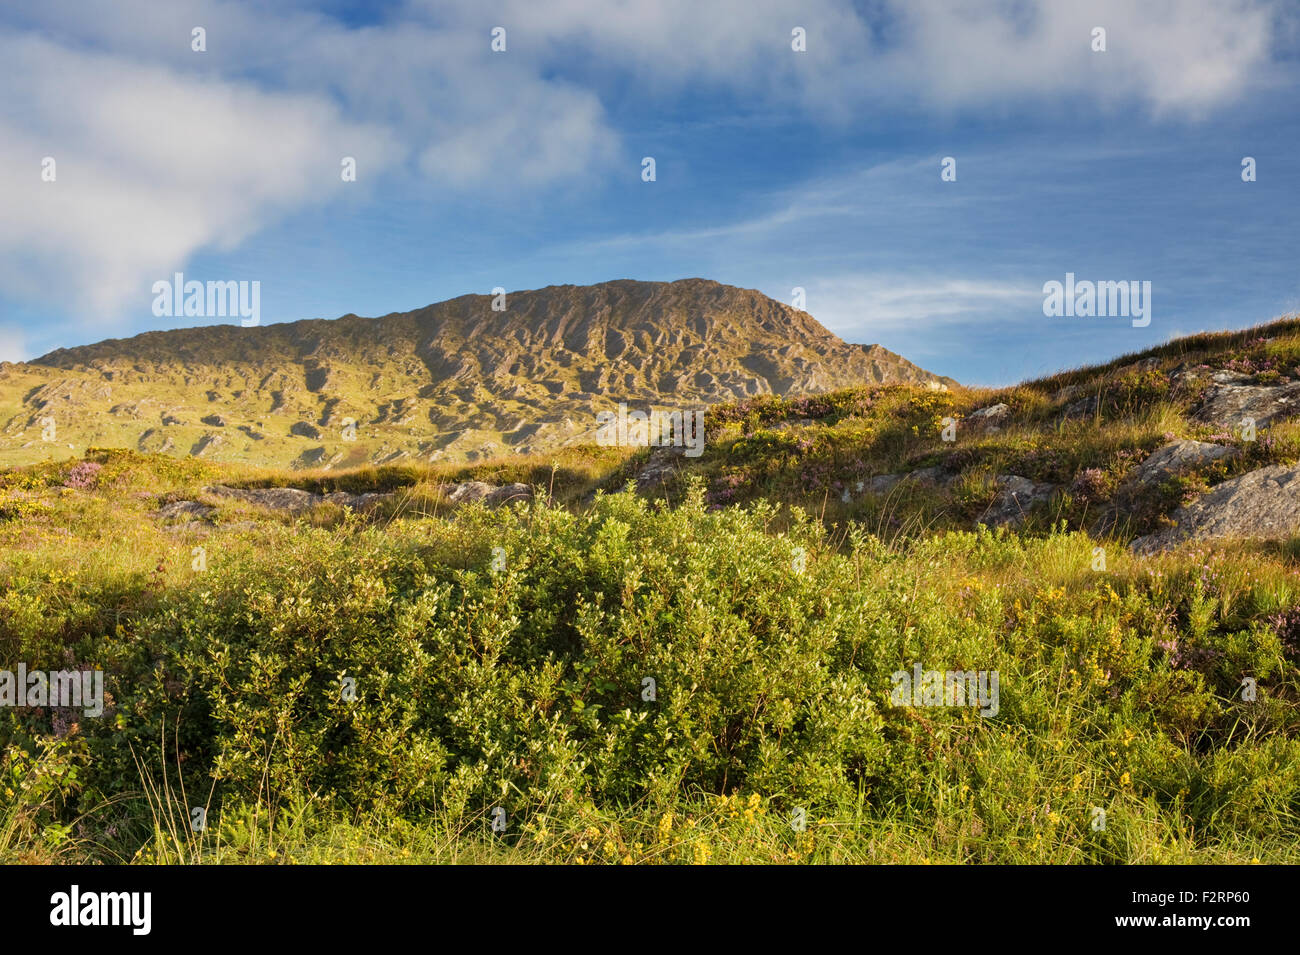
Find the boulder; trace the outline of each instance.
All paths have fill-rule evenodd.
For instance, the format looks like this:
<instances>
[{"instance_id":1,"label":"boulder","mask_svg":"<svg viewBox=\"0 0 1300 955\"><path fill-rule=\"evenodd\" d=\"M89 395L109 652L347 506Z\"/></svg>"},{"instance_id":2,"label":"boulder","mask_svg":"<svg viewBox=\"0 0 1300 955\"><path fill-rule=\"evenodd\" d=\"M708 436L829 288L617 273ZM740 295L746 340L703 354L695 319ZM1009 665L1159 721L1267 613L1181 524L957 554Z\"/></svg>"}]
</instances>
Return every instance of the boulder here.
<instances>
[{"instance_id":1,"label":"boulder","mask_svg":"<svg viewBox=\"0 0 1300 955\"><path fill-rule=\"evenodd\" d=\"M192 520L202 520L213 514L216 509L195 501L182 500L170 503L160 508L156 516L160 519L169 520L183 517Z\"/></svg>"},{"instance_id":2,"label":"boulder","mask_svg":"<svg viewBox=\"0 0 1300 955\"><path fill-rule=\"evenodd\" d=\"M995 479L997 491L994 499L979 521L992 526L1013 526L1021 523L1033 507L1048 500L1056 488L1053 484L1035 482L1019 475L998 475Z\"/></svg>"},{"instance_id":3,"label":"boulder","mask_svg":"<svg viewBox=\"0 0 1300 955\"><path fill-rule=\"evenodd\" d=\"M324 446L319 446L303 451L291 464L292 468L298 470L318 468L324 464L328 453Z\"/></svg>"},{"instance_id":4,"label":"boulder","mask_svg":"<svg viewBox=\"0 0 1300 955\"><path fill-rule=\"evenodd\" d=\"M1157 482L1180 472L1192 470L1216 460L1236 454L1236 449L1210 443L1191 440L1177 440L1154 451L1135 470L1129 479L1131 483L1142 484Z\"/></svg>"},{"instance_id":5,"label":"boulder","mask_svg":"<svg viewBox=\"0 0 1300 955\"><path fill-rule=\"evenodd\" d=\"M1172 515L1174 526L1134 540L1130 546L1135 553L1149 554L1174 547L1183 542L1216 539L1283 539L1300 530L1300 467L1273 465L1249 472L1219 484L1194 502L1181 508Z\"/></svg>"},{"instance_id":6,"label":"boulder","mask_svg":"<svg viewBox=\"0 0 1300 955\"><path fill-rule=\"evenodd\" d=\"M1253 418L1258 429L1282 418L1289 417L1300 411L1300 381L1276 385L1250 385L1235 383L1238 379L1228 379L1208 389L1193 417L1197 420L1229 431L1241 427L1244 419ZM1216 381L1220 380L1218 373L1214 377Z\"/></svg>"},{"instance_id":7,"label":"boulder","mask_svg":"<svg viewBox=\"0 0 1300 955\"><path fill-rule=\"evenodd\" d=\"M1242 372L1224 369L1213 371L1210 376L1212 381L1220 384L1242 382L1247 380L1250 376Z\"/></svg>"},{"instance_id":8,"label":"boulder","mask_svg":"<svg viewBox=\"0 0 1300 955\"><path fill-rule=\"evenodd\" d=\"M315 440L320 438L321 433L319 428L309 422L300 421L293 424L289 430L292 435L304 437Z\"/></svg>"},{"instance_id":9,"label":"boulder","mask_svg":"<svg viewBox=\"0 0 1300 955\"><path fill-rule=\"evenodd\" d=\"M496 489L494 485L479 481L468 481L455 484L442 485L441 488L447 501L456 504L472 503L478 501L483 501Z\"/></svg>"},{"instance_id":10,"label":"boulder","mask_svg":"<svg viewBox=\"0 0 1300 955\"><path fill-rule=\"evenodd\" d=\"M322 503L326 503L361 511L369 510L391 495L387 493L368 492L360 494L353 494L346 492L334 492L322 495L297 488L262 488L246 489L218 485L204 488L205 493L218 497L230 498L270 509L296 514L305 512Z\"/></svg>"},{"instance_id":11,"label":"boulder","mask_svg":"<svg viewBox=\"0 0 1300 955\"><path fill-rule=\"evenodd\" d=\"M531 486L523 483L515 482L497 488L487 496L486 503L491 506L522 500L530 500L533 495Z\"/></svg>"},{"instance_id":12,"label":"boulder","mask_svg":"<svg viewBox=\"0 0 1300 955\"><path fill-rule=\"evenodd\" d=\"M1097 413L1100 405L1100 398L1097 394L1074 401L1065 408L1063 415L1065 419L1094 417Z\"/></svg>"},{"instance_id":13,"label":"boulder","mask_svg":"<svg viewBox=\"0 0 1300 955\"><path fill-rule=\"evenodd\" d=\"M950 483L951 478L942 467L936 466L914 470L908 473L903 477L907 480L922 484L939 485Z\"/></svg>"},{"instance_id":14,"label":"boulder","mask_svg":"<svg viewBox=\"0 0 1300 955\"><path fill-rule=\"evenodd\" d=\"M522 483L514 483L498 487L481 481L469 481L456 484L440 485L447 501L454 504L466 504L480 501L489 506L494 506L514 500L526 500L532 498L532 490L530 486Z\"/></svg>"},{"instance_id":15,"label":"boulder","mask_svg":"<svg viewBox=\"0 0 1300 955\"><path fill-rule=\"evenodd\" d=\"M1004 403L998 403L972 412L966 418L966 424L974 427L993 431L998 430L1011 417L1011 409Z\"/></svg>"},{"instance_id":16,"label":"boulder","mask_svg":"<svg viewBox=\"0 0 1300 955\"><path fill-rule=\"evenodd\" d=\"M885 494L894 488L898 483L902 481L904 476L899 474L887 474L875 476L866 482L866 487L872 494Z\"/></svg>"},{"instance_id":17,"label":"boulder","mask_svg":"<svg viewBox=\"0 0 1300 955\"><path fill-rule=\"evenodd\" d=\"M1054 403L1059 404L1073 399L1083 391L1083 386L1079 385L1068 385L1055 392L1050 396L1050 400Z\"/></svg>"},{"instance_id":18,"label":"boulder","mask_svg":"<svg viewBox=\"0 0 1300 955\"><path fill-rule=\"evenodd\" d=\"M201 456L210 450L219 447L224 443L224 439L222 435L214 433L206 433L197 441L192 446L190 450L190 455L196 457Z\"/></svg>"},{"instance_id":19,"label":"boulder","mask_svg":"<svg viewBox=\"0 0 1300 955\"><path fill-rule=\"evenodd\" d=\"M349 507L359 512L368 511L390 496L389 493L367 492L360 494L352 494L345 492L333 492L322 497L322 503L334 504L343 507Z\"/></svg>"},{"instance_id":20,"label":"boulder","mask_svg":"<svg viewBox=\"0 0 1300 955\"><path fill-rule=\"evenodd\" d=\"M654 450L645 465L636 476L637 490L642 491L662 485L676 473L679 459L684 455L684 448L672 447L661 447Z\"/></svg>"},{"instance_id":21,"label":"boulder","mask_svg":"<svg viewBox=\"0 0 1300 955\"><path fill-rule=\"evenodd\" d=\"M323 500L322 496L297 488L265 488L253 489L237 488L219 485L204 488L204 492L217 497L229 498L272 509L298 513L308 510Z\"/></svg>"}]
</instances>

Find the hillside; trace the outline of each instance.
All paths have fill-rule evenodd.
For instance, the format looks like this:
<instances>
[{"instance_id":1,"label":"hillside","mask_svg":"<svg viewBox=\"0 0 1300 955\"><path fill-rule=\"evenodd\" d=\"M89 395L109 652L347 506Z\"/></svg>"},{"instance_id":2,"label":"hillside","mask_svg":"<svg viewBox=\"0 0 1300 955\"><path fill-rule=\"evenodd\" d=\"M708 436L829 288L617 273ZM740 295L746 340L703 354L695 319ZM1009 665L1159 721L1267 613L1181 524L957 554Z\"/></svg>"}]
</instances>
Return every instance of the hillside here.
<instances>
[{"instance_id":1,"label":"hillside","mask_svg":"<svg viewBox=\"0 0 1300 955\"><path fill-rule=\"evenodd\" d=\"M380 517L452 506L468 499L526 498L538 484L564 506L585 508L598 490L613 494L632 481L640 493L680 502L691 482L698 482L707 504L717 508L765 501L803 507L831 527L859 524L884 537L919 536L985 524L1037 535L1061 524L1119 544L1160 551L1190 539L1286 539L1300 525L1300 320L1288 319L1240 332L1193 336L1111 362L997 390L957 389L942 391L906 384L863 385L812 395L785 397L766 394L714 405L706 418L704 453L694 458L678 448L597 447L590 439L540 455L504 454L469 463L415 461L374 469L318 468L295 472L231 469L213 479L247 488L289 487L290 517L325 501L297 495L365 494L364 509ZM198 515L235 517L231 494L186 499ZM276 511L280 499L269 495L263 502Z\"/></svg>"},{"instance_id":2,"label":"hillside","mask_svg":"<svg viewBox=\"0 0 1300 955\"><path fill-rule=\"evenodd\" d=\"M593 437L596 413L624 401L635 407L687 408L762 395L814 394L861 384L950 384L877 345L849 345L806 314L755 292L699 279L666 282L613 281L592 286L558 286L507 295L505 311L493 311L491 295L468 295L411 312L370 319L351 316L247 328L232 324L157 332L53 352L29 363L0 365L0 464L41 460L93 445L284 467L342 467L407 460L462 461L583 443ZM42 440L43 420L55 421L54 440Z\"/></svg>"},{"instance_id":3,"label":"hillside","mask_svg":"<svg viewBox=\"0 0 1300 955\"><path fill-rule=\"evenodd\" d=\"M774 499L810 508L829 524L859 523L884 536L921 534L986 524L1038 535L1061 525L1152 553L1193 541L1287 540L1300 530L1300 322L1295 316L1244 331L1191 336L1110 362L1000 389L961 389L942 393L895 387L857 389L794 402L761 397L714 409L708 453L698 459L675 458L671 472L680 481L693 476L704 482L708 501L720 506Z\"/></svg>"},{"instance_id":4,"label":"hillside","mask_svg":"<svg viewBox=\"0 0 1300 955\"><path fill-rule=\"evenodd\" d=\"M1198 336L1107 364L991 392L870 384L813 396L748 398L712 408L704 455L588 445L473 462L291 471L117 449L0 471L0 650L32 669L103 672L102 718L68 707L0 707L0 736L24 742L0 753L1 862L306 862L410 859L656 863L726 861L1030 863L1297 862L1300 785L1300 516L1295 475L1300 432L1291 404L1300 384L1300 320L1235 333ZM895 694L898 679L915 672L976 674L984 682L953 702ZM204 832L176 835L192 807L178 792L198 793L209 811Z\"/></svg>"}]
</instances>

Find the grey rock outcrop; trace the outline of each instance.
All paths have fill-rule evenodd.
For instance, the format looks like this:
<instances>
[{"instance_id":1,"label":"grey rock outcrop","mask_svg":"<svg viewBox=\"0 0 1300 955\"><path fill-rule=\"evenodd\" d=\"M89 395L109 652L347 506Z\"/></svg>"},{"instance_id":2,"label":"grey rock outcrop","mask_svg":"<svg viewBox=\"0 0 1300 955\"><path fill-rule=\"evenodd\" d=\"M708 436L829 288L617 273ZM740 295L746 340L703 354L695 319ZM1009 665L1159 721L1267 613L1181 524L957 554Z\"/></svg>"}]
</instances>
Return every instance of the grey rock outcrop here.
<instances>
[{"instance_id":1,"label":"grey rock outcrop","mask_svg":"<svg viewBox=\"0 0 1300 955\"><path fill-rule=\"evenodd\" d=\"M1273 465L1249 472L1219 484L1196 501L1177 510L1172 516L1174 526L1134 540L1130 546L1135 553L1149 554L1175 547L1182 542L1229 538L1278 539L1287 537L1300 529L1300 467Z\"/></svg>"},{"instance_id":2,"label":"grey rock outcrop","mask_svg":"<svg viewBox=\"0 0 1300 955\"><path fill-rule=\"evenodd\" d=\"M1011 417L1011 408L1006 403L998 403L972 412L966 417L966 425L976 428L993 431L999 430Z\"/></svg>"},{"instance_id":3,"label":"grey rock outcrop","mask_svg":"<svg viewBox=\"0 0 1300 955\"><path fill-rule=\"evenodd\" d=\"M358 494L335 492L323 495L296 488L237 488L218 485L204 488L204 492L213 496L232 499L274 510L296 514L305 512L322 503L352 508L358 511L368 510L391 495L373 492Z\"/></svg>"},{"instance_id":4,"label":"grey rock outcrop","mask_svg":"<svg viewBox=\"0 0 1300 955\"><path fill-rule=\"evenodd\" d=\"M300 421L293 424L289 430L292 435L304 437L315 440L320 438L321 432L319 428L309 422L304 421Z\"/></svg>"},{"instance_id":5,"label":"grey rock outcrop","mask_svg":"<svg viewBox=\"0 0 1300 955\"><path fill-rule=\"evenodd\" d=\"M197 441L191 446L190 455L196 457L202 456L210 450L220 447L224 443L224 439L222 435L214 433L206 433Z\"/></svg>"},{"instance_id":6,"label":"grey rock outcrop","mask_svg":"<svg viewBox=\"0 0 1300 955\"><path fill-rule=\"evenodd\" d=\"M1215 444L1191 440L1177 440L1154 451L1134 471L1128 481L1138 484L1147 484L1181 472L1195 469L1216 460L1234 455L1235 449Z\"/></svg>"},{"instance_id":7,"label":"grey rock outcrop","mask_svg":"<svg viewBox=\"0 0 1300 955\"><path fill-rule=\"evenodd\" d=\"M910 471L903 478L920 484L943 485L951 482L951 478L942 467L934 466Z\"/></svg>"},{"instance_id":8,"label":"grey rock outcrop","mask_svg":"<svg viewBox=\"0 0 1300 955\"><path fill-rule=\"evenodd\" d=\"M214 513L215 508L193 501L184 500L170 503L161 507L157 513L158 519L169 520L180 518L186 518L190 520L203 519Z\"/></svg>"},{"instance_id":9,"label":"grey rock outcrop","mask_svg":"<svg viewBox=\"0 0 1300 955\"><path fill-rule=\"evenodd\" d=\"M1233 378L1226 383L1215 384L1206 392L1201 405L1193 415L1199 421L1229 430L1241 427L1244 419L1252 418L1257 428L1265 427L1277 420L1300 413L1300 381L1277 385L1249 385L1237 383Z\"/></svg>"},{"instance_id":10,"label":"grey rock outcrop","mask_svg":"<svg viewBox=\"0 0 1300 955\"><path fill-rule=\"evenodd\" d=\"M897 474L887 474L883 475L878 475L868 480L865 484L867 490L874 494L884 494L890 491L899 483L903 480L903 475Z\"/></svg>"},{"instance_id":11,"label":"grey rock outcrop","mask_svg":"<svg viewBox=\"0 0 1300 955\"><path fill-rule=\"evenodd\" d=\"M662 447L654 450L636 478L637 489L642 491L662 485L674 476L679 466L679 461L684 455L684 449L675 447Z\"/></svg>"},{"instance_id":12,"label":"grey rock outcrop","mask_svg":"<svg viewBox=\"0 0 1300 955\"><path fill-rule=\"evenodd\" d=\"M456 484L445 484L440 486L448 503L459 504L466 504L480 501L489 506L494 506L516 500L527 500L532 498L532 488L528 485L520 483L513 483L497 487L482 481L469 481Z\"/></svg>"},{"instance_id":13,"label":"grey rock outcrop","mask_svg":"<svg viewBox=\"0 0 1300 955\"><path fill-rule=\"evenodd\" d=\"M1005 525L1012 526L1020 524L1033 508L1049 499L1056 488L1053 484L1035 482L1019 475L999 475L995 478L997 492L993 501L979 520L993 526Z\"/></svg>"},{"instance_id":14,"label":"grey rock outcrop","mask_svg":"<svg viewBox=\"0 0 1300 955\"><path fill-rule=\"evenodd\" d=\"M1064 409L1063 418L1068 419L1093 417L1097 414L1100 404L1100 398L1097 394L1074 401Z\"/></svg>"}]
</instances>

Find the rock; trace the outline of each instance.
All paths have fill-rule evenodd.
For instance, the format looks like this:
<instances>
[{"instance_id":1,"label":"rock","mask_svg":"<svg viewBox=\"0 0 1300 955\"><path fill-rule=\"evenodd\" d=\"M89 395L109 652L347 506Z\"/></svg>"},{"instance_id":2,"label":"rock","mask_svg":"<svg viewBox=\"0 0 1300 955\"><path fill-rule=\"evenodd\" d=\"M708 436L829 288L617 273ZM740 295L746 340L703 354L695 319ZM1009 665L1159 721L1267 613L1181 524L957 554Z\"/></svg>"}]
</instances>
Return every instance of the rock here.
<instances>
[{"instance_id":1,"label":"rock","mask_svg":"<svg viewBox=\"0 0 1300 955\"><path fill-rule=\"evenodd\" d=\"M1135 484L1145 484L1160 480L1183 471L1191 470L1216 460L1236 454L1235 449L1215 444L1190 440L1177 440L1156 450L1137 468L1128 480Z\"/></svg>"},{"instance_id":2,"label":"rock","mask_svg":"<svg viewBox=\"0 0 1300 955\"><path fill-rule=\"evenodd\" d=\"M304 469L317 467L323 463L326 459L327 451L323 445L303 451L291 465L295 469Z\"/></svg>"},{"instance_id":3,"label":"rock","mask_svg":"<svg viewBox=\"0 0 1300 955\"><path fill-rule=\"evenodd\" d=\"M368 511L389 497L388 493L368 492L360 494L352 494L345 492L333 492L322 497L320 502L336 505L342 507L349 507L358 512Z\"/></svg>"},{"instance_id":4,"label":"rock","mask_svg":"<svg viewBox=\"0 0 1300 955\"><path fill-rule=\"evenodd\" d=\"M950 483L951 479L947 475L943 468L936 466L914 470L905 475L904 479L918 483L937 485Z\"/></svg>"},{"instance_id":5,"label":"rock","mask_svg":"<svg viewBox=\"0 0 1300 955\"><path fill-rule=\"evenodd\" d=\"M219 434L209 433L204 435L196 442L192 446L190 452L191 456L201 456L211 449L221 446L224 442L224 438Z\"/></svg>"},{"instance_id":6,"label":"rock","mask_svg":"<svg viewBox=\"0 0 1300 955\"><path fill-rule=\"evenodd\" d=\"M669 447L660 447L652 452L646 464L636 476L637 490L642 491L662 485L677 472L677 459L683 456L685 448Z\"/></svg>"},{"instance_id":7,"label":"rock","mask_svg":"<svg viewBox=\"0 0 1300 955\"><path fill-rule=\"evenodd\" d=\"M1290 416L1300 411L1300 381L1270 386L1221 383L1210 388L1204 397L1201 405L1193 415L1195 419L1217 427L1229 430L1240 428L1244 418L1254 418L1256 428L1262 428L1281 418ZM1219 382L1219 372L1214 379Z\"/></svg>"},{"instance_id":8,"label":"rock","mask_svg":"<svg viewBox=\"0 0 1300 955\"><path fill-rule=\"evenodd\" d=\"M220 497L231 498L275 510L280 510L296 513L308 510L323 500L322 496L297 488L268 488L254 489L236 488L218 485L204 488L205 493Z\"/></svg>"},{"instance_id":9,"label":"rock","mask_svg":"<svg viewBox=\"0 0 1300 955\"><path fill-rule=\"evenodd\" d=\"M1062 417L1066 419L1094 417L1098 411L1100 403L1100 397L1096 394L1073 402L1065 408Z\"/></svg>"},{"instance_id":10,"label":"rock","mask_svg":"<svg viewBox=\"0 0 1300 955\"><path fill-rule=\"evenodd\" d=\"M1174 526L1134 540L1130 546L1135 553L1148 554L1171 548L1182 542L1216 539L1283 539L1300 529L1300 467L1273 465L1249 472L1219 484L1196 501L1173 513Z\"/></svg>"},{"instance_id":11,"label":"rock","mask_svg":"<svg viewBox=\"0 0 1300 955\"><path fill-rule=\"evenodd\" d=\"M292 425L290 429L291 434L308 438L315 440L320 438L321 432L316 426L308 422L299 421Z\"/></svg>"},{"instance_id":12,"label":"rock","mask_svg":"<svg viewBox=\"0 0 1300 955\"><path fill-rule=\"evenodd\" d=\"M518 500L528 500L532 498L532 488L526 484L516 482L499 487L487 496L486 503L493 506Z\"/></svg>"},{"instance_id":13,"label":"rock","mask_svg":"<svg viewBox=\"0 0 1300 955\"><path fill-rule=\"evenodd\" d=\"M465 504L480 501L489 506L494 506L513 500L526 500L532 498L532 490L530 486L520 483L514 483L498 487L481 481L468 481L457 484L440 485L448 503Z\"/></svg>"},{"instance_id":14,"label":"rock","mask_svg":"<svg viewBox=\"0 0 1300 955\"><path fill-rule=\"evenodd\" d=\"M983 523L994 526L1019 524L1035 506L1048 500L1055 489L1055 485L1036 482L1018 475L998 475L995 479L997 490L995 498L980 519Z\"/></svg>"},{"instance_id":15,"label":"rock","mask_svg":"<svg viewBox=\"0 0 1300 955\"><path fill-rule=\"evenodd\" d=\"M1218 370L1211 373L1211 380L1220 384L1240 382L1248 379L1249 375L1241 372L1226 370Z\"/></svg>"},{"instance_id":16,"label":"rock","mask_svg":"<svg viewBox=\"0 0 1300 955\"><path fill-rule=\"evenodd\" d=\"M485 500L490 493L495 490L495 486L479 481L468 481L453 485L442 485L442 489L448 502L456 504L470 503Z\"/></svg>"},{"instance_id":17,"label":"rock","mask_svg":"<svg viewBox=\"0 0 1300 955\"><path fill-rule=\"evenodd\" d=\"M368 511L389 497L389 493L368 492L360 494L353 494L346 492L334 492L323 495L296 488L269 488L253 489L237 488L218 485L204 488L204 492L214 496L230 498L270 509L298 514L324 503L351 508L359 512Z\"/></svg>"},{"instance_id":18,"label":"rock","mask_svg":"<svg viewBox=\"0 0 1300 955\"><path fill-rule=\"evenodd\" d=\"M899 474L887 474L873 477L867 483L867 489L874 494L884 494L893 489L896 485L902 481L904 476Z\"/></svg>"},{"instance_id":19,"label":"rock","mask_svg":"<svg viewBox=\"0 0 1300 955\"><path fill-rule=\"evenodd\" d=\"M215 512L215 508L193 501L183 500L167 504L160 508L156 516L160 519L174 519L182 517L194 519L205 519Z\"/></svg>"},{"instance_id":20,"label":"rock","mask_svg":"<svg viewBox=\"0 0 1300 955\"><path fill-rule=\"evenodd\" d=\"M972 426L987 429L992 431L999 430L1001 425L1007 421L1011 414L1011 409L1004 403L999 403L971 412L966 419L966 423Z\"/></svg>"},{"instance_id":21,"label":"rock","mask_svg":"<svg viewBox=\"0 0 1300 955\"><path fill-rule=\"evenodd\" d=\"M213 414L201 418L201 423L214 427L226 427L226 421L220 414Z\"/></svg>"}]
</instances>

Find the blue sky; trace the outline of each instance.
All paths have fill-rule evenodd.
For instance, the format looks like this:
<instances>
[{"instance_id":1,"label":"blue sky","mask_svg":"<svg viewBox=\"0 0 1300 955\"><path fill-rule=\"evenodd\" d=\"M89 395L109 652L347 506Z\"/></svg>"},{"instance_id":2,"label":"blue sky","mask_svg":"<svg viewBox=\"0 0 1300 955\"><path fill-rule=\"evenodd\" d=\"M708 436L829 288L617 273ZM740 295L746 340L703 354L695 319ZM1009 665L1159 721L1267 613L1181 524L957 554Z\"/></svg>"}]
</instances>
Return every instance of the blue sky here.
<instances>
[{"instance_id":1,"label":"blue sky","mask_svg":"<svg viewBox=\"0 0 1300 955\"><path fill-rule=\"evenodd\" d=\"M263 322L407 310L466 293L629 278L663 280L699 276L760 290L788 303L795 285L806 289L808 311L849 342L878 342L935 371L972 384L1000 384L1108 358L1194 331L1249 326L1298 309L1300 16L1296 4L1261 0L1094 2L667 0L651 3L503 0L281 3L120 0L112 5L49 1L0 15L0 209L0 359L32 358L53 348L209 320L154 317L152 284L182 270L188 279L260 281ZM1081 279L1151 281L1152 324L1139 330L1122 318L1044 318L1042 285L1069 272ZM357 182L340 181L340 157L357 157ZM957 182L940 181L942 157L957 159ZM655 157L657 181L641 181L641 157ZM1241 181L1242 157L1256 159L1257 182ZM57 160L57 181L39 180L45 156ZM490 50L494 26L506 28L506 52ZM807 52L790 49L794 26L807 31ZM190 48L195 26L206 30L206 52ZM1096 26L1106 28L1106 52L1091 49Z\"/></svg>"}]
</instances>

